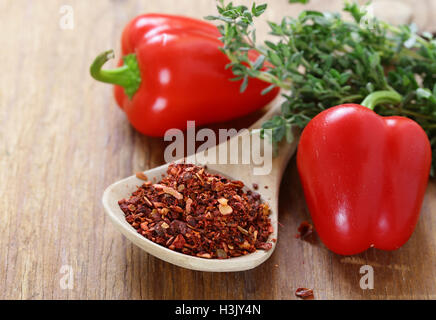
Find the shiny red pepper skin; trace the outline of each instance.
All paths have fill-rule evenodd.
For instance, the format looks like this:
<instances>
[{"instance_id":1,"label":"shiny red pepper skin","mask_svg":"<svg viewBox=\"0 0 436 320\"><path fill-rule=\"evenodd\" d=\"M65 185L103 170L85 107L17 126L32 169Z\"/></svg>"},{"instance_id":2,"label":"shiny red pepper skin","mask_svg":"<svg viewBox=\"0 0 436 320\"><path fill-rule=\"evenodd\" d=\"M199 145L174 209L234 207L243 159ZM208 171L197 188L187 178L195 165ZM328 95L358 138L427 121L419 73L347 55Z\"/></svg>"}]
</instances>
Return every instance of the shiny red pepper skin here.
<instances>
[{"instance_id":1,"label":"shiny red pepper skin","mask_svg":"<svg viewBox=\"0 0 436 320\"><path fill-rule=\"evenodd\" d=\"M303 131L297 152L297 164L307 204L316 230L324 244L333 252L344 255L357 254L371 247L387 250L393 250L402 246L410 237L417 222L428 180L431 162L431 146L426 134L415 121L402 117L382 117L366 107L354 104L338 106L325 110L311 120Z\"/></svg>"},{"instance_id":2,"label":"shiny red pepper skin","mask_svg":"<svg viewBox=\"0 0 436 320\"><path fill-rule=\"evenodd\" d=\"M122 37L122 55L136 54L142 81L139 88L132 98L127 97L122 87L115 85L115 98L119 105L126 113L130 122L138 131L151 136L163 136L166 130L172 128L185 129L187 120L195 120L197 125L225 121L243 116L263 107L279 93L277 88L265 95L261 95L261 91L270 85L257 79L250 79L246 92L240 93L241 81L233 82L228 80L234 77L232 71L224 68L230 61L218 48L223 45L218 38L222 35L214 25L198 20L184 17L158 14L145 14L135 18L125 27ZM254 53L250 53L250 58L254 61L258 56Z\"/></svg>"}]
</instances>

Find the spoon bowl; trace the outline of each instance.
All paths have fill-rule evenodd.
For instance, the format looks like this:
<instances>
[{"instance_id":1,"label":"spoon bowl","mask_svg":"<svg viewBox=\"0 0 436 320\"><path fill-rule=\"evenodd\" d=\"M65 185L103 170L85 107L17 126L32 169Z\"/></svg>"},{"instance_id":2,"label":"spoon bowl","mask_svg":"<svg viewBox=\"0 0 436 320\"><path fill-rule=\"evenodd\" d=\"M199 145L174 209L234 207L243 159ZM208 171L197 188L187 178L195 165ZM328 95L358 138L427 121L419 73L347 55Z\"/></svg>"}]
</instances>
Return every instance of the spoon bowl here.
<instances>
[{"instance_id":1,"label":"spoon bowl","mask_svg":"<svg viewBox=\"0 0 436 320\"><path fill-rule=\"evenodd\" d=\"M248 270L256 267L268 259L274 251L278 234L278 199L281 177L288 161L296 149L299 133L294 127L294 140L290 143L285 142L280 145L279 155L272 159L272 171L267 175L253 175L254 164L207 164L207 172L221 174L227 178L244 182L246 192L254 184L258 185L257 190L251 190L260 194L261 200L269 204L271 211L270 217L273 231L268 241L272 243L272 248L268 250L258 250L246 255L224 259L206 259L185 254L171 250L154 242L139 234L126 220L123 212L118 205L118 201L124 198L128 198L144 181L134 175L114 183L105 190L102 199L103 206L109 218L117 229L133 243L150 254L163 260L184 268L201 271L218 272L227 272ZM143 172L150 181L158 181L166 174L169 163ZM256 129L262 123L280 110L282 98L277 98L271 104L269 111L249 129ZM196 163L196 154L176 162ZM227 150L229 150L233 139L239 139L243 134L251 135L247 130L239 135L232 137L228 142ZM246 147L239 151L239 159L243 159L243 152L249 152ZM259 135L258 130L250 136Z\"/></svg>"}]
</instances>

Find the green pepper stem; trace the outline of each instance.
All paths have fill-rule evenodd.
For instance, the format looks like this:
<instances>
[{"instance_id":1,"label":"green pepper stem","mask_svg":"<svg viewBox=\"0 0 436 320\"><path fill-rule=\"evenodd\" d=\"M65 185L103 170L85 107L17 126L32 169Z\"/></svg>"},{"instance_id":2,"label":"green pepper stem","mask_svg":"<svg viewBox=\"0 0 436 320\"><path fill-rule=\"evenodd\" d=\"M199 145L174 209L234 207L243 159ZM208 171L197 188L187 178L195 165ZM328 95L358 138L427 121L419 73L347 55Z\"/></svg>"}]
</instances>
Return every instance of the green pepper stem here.
<instances>
[{"instance_id":1,"label":"green pepper stem","mask_svg":"<svg viewBox=\"0 0 436 320\"><path fill-rule=\"evenodd\" d=\"M377 91L373 92L366 97L362 102L361 105L366 107L372 110L374 109L376 105L383 103L396 104L394 105L399 104L402 100L402 96L398 93L396 91L388 90L384 90L380 91Z\"/></svg>"},{"instance_id":2,"label":"green pepper stem","mask_svg":"<svg viewBox=\"0 0 436 320\"><path fill-rule=\"evenodd\" d=\"M141 78L137 60L135 54L130 54L123 57L124 65L115 69L109 70L103 70L102 67L108 60L115 57L113 49L102 53L96 57L90 68L91 76L95 79L102 82L118 85L123 87L127 96L131 99L138 89L141 82Z\"/></svg>"}]
</instances>

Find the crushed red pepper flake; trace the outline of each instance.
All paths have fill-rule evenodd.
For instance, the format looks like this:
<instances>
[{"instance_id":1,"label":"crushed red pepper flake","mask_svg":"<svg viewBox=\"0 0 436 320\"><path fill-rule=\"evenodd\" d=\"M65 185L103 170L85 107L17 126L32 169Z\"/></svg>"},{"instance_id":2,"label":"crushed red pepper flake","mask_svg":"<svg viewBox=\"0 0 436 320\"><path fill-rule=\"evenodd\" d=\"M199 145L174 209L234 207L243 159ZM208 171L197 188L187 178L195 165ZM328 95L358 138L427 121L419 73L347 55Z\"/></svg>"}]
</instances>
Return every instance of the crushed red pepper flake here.
<instances>
[{"instance_id":1,"label":"crushed red pepper flake","mask_svg":"<svg viewBox=\"0 0 436 320\"><path fill-rule=\"evenodd\" d=\"M154 242L173 250L190 255L208 259L214 258L223 259L245 255L259 250L270 250L273 244L267 241L273 230L269 216L270 210L268 204L262 202L259 194L250 190L245 191L243 182L229 179L221 175L209 173L204 168L190 164L181 163L169 165L166 176L156 183L147 181L141 186L127 199L123 199L118 202L121 209L125 215L126 221L134 227L139 234Z\"/></svg>"},{"instance_id":2,"label":"crushed red pepper flake","mask_svg":"<svg viewBox=\"0 0 436 320\"><path fill-rule=\"evenodd\" d=\"M295 237L304 240L313 234L313 226L307 221L303 221L298 228L299 235L298 233Z\"/></svg>"},{"instance_id":3,"label":"crushed red pepper flake","mask_svg":"<svg viewBox=\"0 0 436 320\"><path fill-rule=\"evenodd\" d=\"M313 291L312 289L304 288L299 288L295 291L295 295L300 298L305 299L313 299L314 297Z\"/></svg>"},{"instance_id":4,"label":"crushed red pepper flake","mask_svg":"<svg viewBox=\"0 0 436 320\"><path fill-rule=\"evenodd\" d=\"M148 177L142 172L137 172L136 175L137 178L142 180L147 181L148 179Z\"/></svg>"}]
</instances>

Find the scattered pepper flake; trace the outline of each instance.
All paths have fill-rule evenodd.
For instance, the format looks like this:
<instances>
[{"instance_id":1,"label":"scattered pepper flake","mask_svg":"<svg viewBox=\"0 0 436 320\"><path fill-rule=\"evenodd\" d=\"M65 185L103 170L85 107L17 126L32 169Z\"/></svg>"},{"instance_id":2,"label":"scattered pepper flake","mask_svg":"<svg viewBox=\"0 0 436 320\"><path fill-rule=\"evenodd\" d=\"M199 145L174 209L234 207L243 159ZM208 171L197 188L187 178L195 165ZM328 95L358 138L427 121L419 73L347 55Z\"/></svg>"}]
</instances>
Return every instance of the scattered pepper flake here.
<instances>
[{"instance_id":1,"label":"scattered pepper flake","mask_svg":"<svg viewBox=\"0 0 436 320\"><path fill-rule=\"evenodd\" d=\"M142 172L137 172L136 175L137 178L145 181L148 181L148 177Z\"/></svg>"},{"instance_id":2,"label":"scattered pepper flake","mask_svg":"<svg viewBox=\"0 0 436 320\"><path fill-rule=\"evenodd\" d=\"M307 239L307 238L313 234L313 226L307 221L303 221L298 228L299 235L297 233L295 237L298 239L299 238L303 240Z\"/></svg>"},{"instance_id":3,"label":"scattered pepper flake","mask_svg":"<svg viewBox=\"0 0 436 320\"><path fill-rule=\"evenodd\" d=\"M154 184L154 187L160 189L158 188L162 189L163 192L169 194L173 196L178 200L183 199L183 195L174 189L170 187L164 185L158 184Z\"/></svg>"},{"instance_id":4,"label":"scattered pepper flake","mask_svg":"<svg viewBox=\"0 0 436 320\"><path fill-rule=\"evenodd\" d=\"M248 231L238 225L237 227L239 231L245 235L247 235L250 233Z\"/></svg>"},{"instance_id":5,"label":"scattered pepper flake","mask_svg":"<svg viewBox=\"0 0 436 320\"><path fill-rule=\"evenodd\" d=\"M265 203L266 204L263 204L261 205L263 209L263 213L266 217L267 216L270 214L270 210L269 205Z\"/></svg>"},{"instance_id":6,"label":"scattered pepper flake","mask_svg":"<svg viewBox=\"0 0 436 320\"><path fill-rule=\"evenodd\" d=\"M220 198L217 200L221 205L226 206L228 204L228 200L224 198Z\"/></svg>"},{"instance_id":7,"label":"scattered pepper flake","mask_svg":"<svg viewBox=\"0 0 436 320\"><path fill-rule=\"evenodd\" d=\"M151 201L145 196L144 195L144 200L147 204L149 207L153 207L153 205Z\"/></svg>"},{"instance_id":8,"label":"scattered pepper flake","mask_svg":"<svg viewBox=\"0 0 436 320\"><path fill-rule=\"evenodd\" d=\"M225 250L221 249L217 249L216 251L217 257L221 259L225 259L227 258L227 254Z\"/></svg>"},{"instance_id":9,"label":"scattered pepper flake","mask_svg":"<svg viewBox=\"0 0 436 320\"><path fill-rule=\"evenodd\" d=\"M300 298L305 299L312 299L314 298L313 291L312 289L304 288L299 288L295 291L295 295Z\"/></svg>"},{"instance_id":10,"label":"scattered pepper flake","mask_svg":"<svg viewBox=\"0 0 436 320\"><path fill-rule=\"evenodd\" d=\"M232 207L228 205L225 205L219 204L218 208L219 208L220 213L223 215L228 215L232 213L233 211Z\"/></svg>"},{"instance_id":11,"label":"scattered pepper flake","mask_svg":"<svg viewBox=\"0 0 436 320\"><path fill-rule=\"evenodd\" d=\"M185 239L182 234L178 234L172 244L176 249L182 249L184 246L186 242Z\"/></svg>"},{"instance_id":12,"label":"scattered pepper flake","mask_svg":"<svg viewBox=\"0 0 436 320\"><path fill-rule=\"evenodd\" d=\"M185 211L188 215L191 211L191 206L193 202L191 198L189 198L186 200Z\"/></svg>"}]
</instances>

